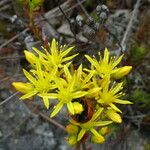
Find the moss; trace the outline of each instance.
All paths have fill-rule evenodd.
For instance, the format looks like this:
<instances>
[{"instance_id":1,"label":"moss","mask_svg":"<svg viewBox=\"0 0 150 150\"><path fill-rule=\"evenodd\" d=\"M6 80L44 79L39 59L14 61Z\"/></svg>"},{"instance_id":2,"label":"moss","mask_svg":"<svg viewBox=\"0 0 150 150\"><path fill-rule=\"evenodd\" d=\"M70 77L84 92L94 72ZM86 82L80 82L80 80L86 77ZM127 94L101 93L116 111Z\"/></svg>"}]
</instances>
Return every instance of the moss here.
<instances>
[{"instance_id":1,"label":"moss","mask_svg":"<svg viewBox=\"0 0 150 150\"><path fill-rule=\"evenodd\" d=\"M147 50L144 45L139 45L141 46L136 46L132 48L134 49L131 49L131 57L132 61L139 63L140 62L143 60L147 52Z\"/></svg>"},{"instance_id":2,"label":"moss","mask_svg":"<svg viewBox=\"0 0 150 150\"><path fill-rule=\"evenodd\" d=\"M132 99L137 103L141 103L141 105L139 106L144 107L150 107L150 100L149 102L150 97L150 93L146 92L141 89L139 89L135 90L132 94Z\"/></svg>"},{"instance_id":3,"label":"moss","mask_svg":"<svg viewBox=\"0 0 150 150\"><path fill-rule=\"evenodd\" d=\"M150 150L150 143L146 144L144 146L144 150Z\"/></svg>"}]
</instances>

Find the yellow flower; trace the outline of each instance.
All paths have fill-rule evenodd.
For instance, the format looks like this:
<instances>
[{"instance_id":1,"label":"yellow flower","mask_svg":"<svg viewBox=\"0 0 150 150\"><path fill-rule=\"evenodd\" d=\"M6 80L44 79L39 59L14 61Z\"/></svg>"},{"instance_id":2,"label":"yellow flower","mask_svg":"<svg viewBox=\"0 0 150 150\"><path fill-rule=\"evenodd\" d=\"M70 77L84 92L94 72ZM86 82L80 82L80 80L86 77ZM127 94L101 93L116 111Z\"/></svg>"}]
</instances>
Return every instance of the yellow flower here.
<instances>
[{"instance_id":1,"label":"yellow flower","mask_svg":"<svg viewBox=\"0 0 150 150\"><path fill-rule=\"evenodd\" d=\"M45 68L50 69L48 68L60 67L58 68L63 67L63 64L69 61L74 58L74 57L78 55L79 54L75 54L71 56L68 56L67 58L68 53L71 52L74 47L68 47L68 48L64 45L65 46L61 45L59 48L58 44L54 38L51 43L50 45L50 43L48 44L49 48L49 50L44 48L45 47L42 47L45 52L46 53L41 52L41 51L34 47L32 48L39 56L39 58L41 62L41 64L45 66Z\"/></svg>"},{"instance_id":2,"label":"yellow flower","mask_svg":"<svg viewBox=\"0 0 150 150\"><path fill-rule=\"evenodd\" d=\"M81 129L77 136L78 136L77 139L77 141L80 141L83 137L85 134L86 133L88 132L93 133L91 134L97 137L102 137L98 131L96 131L95 127L104 126L108 125L109 124L113 122L111 121L100 121L99 118L103 110L103 108L99 108L94 114L92 118L92 119L87 122L83 123L79 123L73 120L71 120L71 122L72 124L80 127Z\"/></svg>"},{"instance_id":3,"label":"yellow flower","mask_svg":"<svg viewBox=\"0 0 150 150\"><path fill-rule=\"evenodd\" d=\"M103 77L108 76L109 76L116 71L116 68L115 67L119 64L123 57L123 56L122 54L119 58L111 57L109 60L109 55L110 55L107 49L108 48L105 48L104 55L103 59L100 55L100 59L98 62L96 58L91 58L90 56L86 55L85 56L91 64L93 68L94 67L95 68L98 75L103 78Z\"/></svg>"},{"instance_id":4,"label":"yellow flower","mask_svg":"<svg viewBox=\"0 0 150 150\"><path fill-rule=\"evenodd\" d=\"M74 90L75 88L75 78L73 78L68 82L66 82L66 80L62 78L59 78L55 79L55 81L56 84L58 89L56 95L57 98L59 102L58 103L55 107L53 112L51 113L51 117L54 117L61 109L64 105L67 105L68 110L71 114L75 114L75 109L72 101L75 99L80 98L86 95L87 93L86 91L78 90ZM40 96L47 98L51 98L51 94L47 93L48 94L43 93L45 94L40 94Z\"/></svg>"},{"instance_id":5,"label":"yellow flower","mask_svg":"<svg viewBox=\"0 0 150 150\"><path fill-rule=\"evenodd\" d=\"M113 85L112 86L109 90L109 86L110 84L109 77L105 82L104 86L100 92L99 95L100 93L100 99L99 97L98 103L99 103L103 106L109 106L113 109L118 112L120 112L122 111L113 104L113 103L126 104L133 104L129 101L120 99L120 97L124 95L122 92L120 92L123 88L123 82Z\"/></svg>"},{"instance_id":6,"label":"yellow flower","mask_svg":"<svg viewBox=\"0 0 150 150\"><path fill-rule=\"evenodd\" d=\"M67 66L65 64L64 67L64 76L68 82L72 82L73 79L75 81L74 86L74 90L76 91L81 90L85 90L86 88L87 94L86 96L90 97L91 96L92 98L93 94L94 94L99 92L101 88L97 86L96 88L91 80L92 79L95 72L96 71L92 71L89 73L88 74L84 72L82 68L82 63L78 68L77 70L73 70L73 73L71 74Z\"/></svg>"},{"instance_id":7,"label":"yellow flower","mask_svg":"<svg viewBox=\"0 0 150 150\"><path fill-rule=\"evenodd\" d=\"M54 69L50 72L43 71L41 68L41 65L39 61L36 61L36 64L37 70L32 70L32 73L33 75L24 69L23 70L24 73L26 77L26 78L30 81L25 84L26 83L22 83L22 85L26 85L28 89L29 84L31 88L26 92L22 92L24 90L20 90L22 93L26 93L19 99L26 99L37 94L39 95L40 94L46 93L56 88L56 85L54 81L55 79L55 75L57 71L56 67L55 69ZM49 108L49 99L45 97L43 97L43 101L45 106L47 107L45 108ZM50 99L52 99L56 98L56 94L55 93L51 93L51 95ZM18 88L16 89L18 90L20 89L16 86L15 82L13 85Z\"/></svg>"},{"instance_id":8,"label":"yellow flower","mask_svg":"<svg viewBox=\"0 0 150 150\"><path fill-rule=\"evenodd\" d=\"M78 114L82 112L83 110L82 106L80 104L80 110L75 107L74 102L71 102L75 99L80 98L86 95L94 93L100 91L100 88L91 88L90 85L91 87L90 79L92 78L93 74L93 72L86 74L82 72L82 65L80 65L78 69L74 71L73 76L70 72L67 65L64 65L64 69L63 67L64 73L63 78L55 78L55 82L58 89L56 95L57 98L59 102L58 103L54 109L54 110L51 115L51 117L55 116L61 109L66 103L68 109L71 114ZM42 93L44 94L39 94L39 96L47 98L51 98L51 94L47 93ZM89 90L86 89L90 88L89 89Z\"/></svg>"}]
</instances>

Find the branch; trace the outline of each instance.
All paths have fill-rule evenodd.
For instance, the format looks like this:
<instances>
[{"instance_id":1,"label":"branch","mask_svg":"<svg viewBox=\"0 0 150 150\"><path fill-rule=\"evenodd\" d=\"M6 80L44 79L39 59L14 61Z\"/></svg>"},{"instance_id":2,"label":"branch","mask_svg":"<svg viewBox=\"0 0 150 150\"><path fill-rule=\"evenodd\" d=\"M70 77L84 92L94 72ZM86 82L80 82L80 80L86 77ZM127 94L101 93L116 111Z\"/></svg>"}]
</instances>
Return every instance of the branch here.
<instances>
[{"instance_id":1,"label":"branch","mask_svg":"<svg viewBox=\"0 0 150 150\"><path fill-rule=\"evenodd\" d=\"M78 3L81 8L87 17L87 18L91 18L91 17L86 10L82 4L80 0L77 0Z\"/></svg>"},{"instance_id":2,"label":"branch","mask_svg":"<svg viewBox=\"0 0 150 150\"><path fill-rule=\"evenodd\" d=\"M19 92L16 92L1 102L0 105L1 106L10 100L15 96L19 94Z\"/></svg>"},{"instance_id":3,"label":"branch","mask_svg":"<svg viewBox=\"0 0 150 150\"><path fill-rule=\"evenodd\" d=\"M134 9L132 13L132 15L126 29L126 33L125 31L123 38L121 42L121 46L123 47L123 52L125 52L127 39L131 33L131 28L132 30L133 23L136 18L138 13L138 9L140 5L141 0L137 0L136 4L135 5ZM119 51L118 53L120 53Z\"/></svg>"},{"instance_id":4,"label":"branch","mask_svg":"<svg viewBox=\"0 0 150 150\"><path fill-rule=\"evenodd\" d=\"M29 31L29 28L27 28L25 29L10 39L6 41L6 42L1 45L0 46L0 50L8 44L15 40L16 39L20 36L25 32Z\"/></svg>"}]
</instances>

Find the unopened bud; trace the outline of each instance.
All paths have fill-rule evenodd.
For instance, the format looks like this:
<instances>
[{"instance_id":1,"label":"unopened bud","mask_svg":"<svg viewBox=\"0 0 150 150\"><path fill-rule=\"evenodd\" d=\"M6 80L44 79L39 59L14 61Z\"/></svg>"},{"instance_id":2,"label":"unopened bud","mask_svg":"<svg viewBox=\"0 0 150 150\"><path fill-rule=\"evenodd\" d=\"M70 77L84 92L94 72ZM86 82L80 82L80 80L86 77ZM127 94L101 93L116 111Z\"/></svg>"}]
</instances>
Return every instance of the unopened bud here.
<instances>
[{"instance_id":1,"label":"unopened bud","mask_svg":"<svg viewBox=\"0 0 150 150\"><path fill-rule=\"evenodd\" d=\"M98 135L100 136L92 136L91 141L92 139L92 142L99 144L104 143L105 139L102 135Z\"/></svg>"},{"instance_id":2,"label":"unopened bud","mask_svg":"<svg viewBox=\"0 0 150 150\"><path fill-rule=\"evenodd\" d=\"M109 131L110 131L108 127L106 126L107 127L102 127L99 132L101 135L105 135L109 133Z\"/></svg>"},{"instance_id":3,"label":"unopened bud","mask_svg":"<svg viewBox=\"0 0 150 150\"><path fill-rule=\"evenodd\" d=\"M74 135L70 136L68 139L68 143L71 145L75 145L77 142L77 137Z\"/></svg>"},{"instance_id":4,"label":"unopened bud","mask_svg":"<svg viewBox=\"0 0 150 150\"><path fill-rule=\"evenodd\" d=\"M70 124L66 126L66 131L70 134L77 134L78 132L78 127L74 125L72 125Z\"/></svg>"},{"instance_id":5,"label":"unopened bud","mask_svg":"<svg viewBox=\"0 0 150 150\"><path fill-rule=\"evenodd\" d=\"M16 90L21 92L22 93L26 93L30 90L32 89L32 85L29 83L17 82L13 82L12 84L15 88Z\"/></svg>"},{"instance_id":6,"label":"unopened bud","mask_svg":"<svg viewBox=\"0 0 150 150\"><path fill-rule=\"evenodd\" d=\"M111 75L112 78L119 79L123 77L129 73L131 71L132 67L133 66L126 66L116 69L114 73L112 74Z\"/></svg>"},{"instance_id":7,"label":"unopened bud","mask_svg":"<svg viewBox=\"0 0 150 150\"><path fill-rule=\"evenodd\" d=\"M82 104L78 103L79 102L74 102L73 105L75 114L81 114L83 111L84 110Z\"/></svg>"},{"instance_id":8,"label":"unopened bud","mask_svg":"<svg viewBox=\"0 0 150 150\"><path fill-rule=\"evenodd\" d=\"M37 63L36 62L37 57L32 53L26 50L24 51L26 60L31 64Z\"/></svg>"}]
</instances>

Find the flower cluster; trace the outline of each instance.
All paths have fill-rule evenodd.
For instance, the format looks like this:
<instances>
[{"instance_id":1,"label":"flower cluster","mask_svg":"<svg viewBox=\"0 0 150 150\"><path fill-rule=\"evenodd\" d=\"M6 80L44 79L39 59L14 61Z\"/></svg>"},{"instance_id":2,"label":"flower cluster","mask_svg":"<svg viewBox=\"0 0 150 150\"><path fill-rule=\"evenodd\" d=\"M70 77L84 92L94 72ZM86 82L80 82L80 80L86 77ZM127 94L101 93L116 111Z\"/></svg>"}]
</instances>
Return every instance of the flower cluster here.
<instances>
[{"instance_id":1,"label":"flower cluster","mask_svg":"<svg viewBox=\"0 0 150 150\"><path fill-rule=\"evenodd\" d=\"M108 125L114 122L119 123L123 122L120 115L121 111L116 104L131 104L131 102L120 98L125 94L122 92L123 86L123 82L118 83L119 79L123 77L129 73L132 68L131 66L117 67L123 57L123 54L119 57L110 57L110 53L106 48L104 51L104 56L99 54L100 57L98 61L95 57L92 57L85 55L90 64L90 68L83 68L82 64L75 69L72 63L72 59L79 54L69 55L69 54L73 49L75 47L68 47L65 45L59 45L54 38L49 44L47 49L43 47L42 48L43 51L33 48L35 54L25 50L25 56L32 68L28 71L23 69L24 74L28 80L26 83L20 82L14 82L13 86L24 95L19 99L26 99L36 95L42 98L44 105L48 110L50 106L50 101L57 100L57 103L52 112L50 116L53 117L59 113L64 105L67 108L70 120L70 124L65 128L69 135L68 142L73 145L80 141L84 141L88 139L96 143L103 143L105 140L105 136L108 132Z\"/></svg>"}]
</instances>

